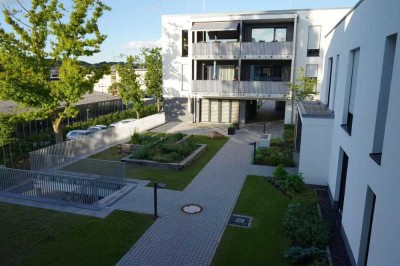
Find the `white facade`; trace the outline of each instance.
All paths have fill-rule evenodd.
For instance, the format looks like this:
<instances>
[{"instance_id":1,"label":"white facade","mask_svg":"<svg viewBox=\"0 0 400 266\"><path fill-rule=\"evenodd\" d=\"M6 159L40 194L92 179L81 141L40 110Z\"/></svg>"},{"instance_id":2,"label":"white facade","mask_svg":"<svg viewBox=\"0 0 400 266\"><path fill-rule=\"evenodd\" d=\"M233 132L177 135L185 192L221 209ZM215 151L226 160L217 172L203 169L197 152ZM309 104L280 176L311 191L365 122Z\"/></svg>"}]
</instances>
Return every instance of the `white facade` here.
<instances>
[{"instance_id":1,"label":"white facade","mask_svg":"<svg viewBox=\"0 0 400 266\"><path fill-rule=\"evenodd\" d=\"M162 16L162 44L163 66L164 100L164 109L167 113L184 121L201 122L202 99L209 101L216 100L220 101L229 100L231 110L240 103L240 115L245 114L246 102L261 99L266 99L286 101L285 96L289 92L286 83L295 80L296 68L301 67L307 70L307 74L317 78L318 82L317 90L320 90L324 71L323 63L326 47L329 43L329 39L322 38L350 9L319 9L317 10L295 10L273 11L233 14L190 15ZM277 82L255 82L251 76L244 76L246 64L263 65L287 64L286 73L278 73L285 78ZM201 69L201 64L212 66L214 60L214 70L217 65L233 65L239 74L227 82L220 82L215 80L215 72L212 80L205 81L204 75L205 71ZM286 28L286 38L268 43L270 41L254 41L253 31L250 37L248 31L252 31L260 25L265 27ZM206 28L222 22L231 23L238 23L238 32L233 41L219 41L221 35L215 34L216 30ZM188 31L188 56L182 56L183 48L183 31ZM292 123L291 101L287 101L286 107L285 122ZM264 51L279 50L269 54L253 52L260 48ZM309 49L318 50L316 54L309 54ZM200 53L203 48L208 50L208 55ZM211 43L217 43L218 38L218 49L213 48ZM202 38L198 33L203 31L205 34ZM210 33L214 33L215 40ZM223 118L218 121L223 123ZM230 33L228 29L225 34Z\"/></svg>"},{"instance_id":2,"label":"white facade","mask_svg":"<svg viewBox=\"0 0 400 266\"><path fill-rule=\"evenodd\" d=\"M300 160L300 167L304 172L313 171L312 164L319 165L321 157L325 165L325 157L329 155L329 165L321 173L321 183L327 182L334 205L342 213L342 233L353 265L399 265L400 259L400 204L400 195L398 191L400 184L400 142L398 137L400 130L400 121L398 117L400 110L400 15L400 1L396 0L375 1L371 0L359 1L353 11L341 21L325 39L325 42L330 43L325 52L326 65L322 85L321 101L334 111L333 128L331 132L332 137L331 142L324 156ZM308 150L303 139L307 133L307 138L316 137L316 132L306 132L302 131L301 149Z\"/></svg>"},{"instance_id":3,"label":"white facade","mask_svg":"<svg viewBox=\"0 0 400 266\"><path fill-rule=\"evenodd\" d=\"M108 89L114 82L116 82L120 81L120 76L118 75L118 71L112 68L111 73L103 76L94 86L94 91L100 92L104 93L109 94ZM147 90L145 85L144 80L146 69L135 69L135 72L138 76L138 80L140 85L140 89L143 91Z\"/></svg>"}]
</instances>

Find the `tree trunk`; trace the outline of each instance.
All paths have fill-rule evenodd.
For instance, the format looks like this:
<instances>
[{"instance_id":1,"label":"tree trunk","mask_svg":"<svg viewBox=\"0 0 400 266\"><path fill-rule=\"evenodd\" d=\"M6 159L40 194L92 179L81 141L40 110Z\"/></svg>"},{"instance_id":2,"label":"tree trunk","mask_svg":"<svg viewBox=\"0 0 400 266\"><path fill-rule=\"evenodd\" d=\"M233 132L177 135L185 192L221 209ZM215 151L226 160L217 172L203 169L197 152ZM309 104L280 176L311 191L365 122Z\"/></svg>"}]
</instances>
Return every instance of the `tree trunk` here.
<instances>
[{"instance_id":1,"label":"tree trunk","mask_svg":"<svg viewBox=\"0 0 400 266\"><path fill-rule=\"evenodd\" d=\"M60 143L63 142L63 139L61 127L62 118L56 118L54 122L53 123L53 129L55 136L56 143Z\"/></svg>"},{"instance_id":2,"label":"tree trunk","mask_svg":"<svg viewBox=\"0 0 400 266\"><path fill-rule=\"evenodd\" d=\"M10 159L11 166L13 169L13 163L12 152L11 145L9 145Z\"/></svg>"},{"instance_id":3,"label":"tree trunk","mask_svg":"<svg viewBox=\"0 0 400 266\"><path fill-rule=\"evenodd\" d=\"M136 110L137 119L140 119L140 113L137 111Z\"/></svg>"},{"instance_id":4,"label":"tree trunk","mask_svg":"<svg viewBox=\"0 0 400 266\"><path fill-rule=\"evenodd\" d=\"M157 97L157 109L159 113L160 111L160 99L161 98Z\"/></svg>"},{"instance_id":5,"label":"tree trunk","mask_svg":"<svg viewBox=\"0 0 400 266\"><path fill-rule=\"evenodd\" d=\"M3 151L3 158L4 162L3 160L4 166L8 165L6 163L7 158L6 160L6 153L5 146L2 147Z\"/></svg>"}]
</instances>

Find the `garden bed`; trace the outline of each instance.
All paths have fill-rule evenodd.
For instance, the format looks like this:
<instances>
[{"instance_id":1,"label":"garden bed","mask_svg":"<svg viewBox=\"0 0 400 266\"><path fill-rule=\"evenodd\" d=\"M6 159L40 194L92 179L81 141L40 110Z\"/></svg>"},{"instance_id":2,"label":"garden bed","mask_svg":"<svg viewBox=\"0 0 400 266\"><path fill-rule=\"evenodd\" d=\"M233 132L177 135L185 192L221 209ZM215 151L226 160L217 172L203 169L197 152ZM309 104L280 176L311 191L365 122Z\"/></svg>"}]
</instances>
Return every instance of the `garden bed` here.
<instances>
[{"instance_id":1,"label":"garden bed","mask_svg":"<svg viewBox=\"0 0 400 266\"><path fill-rule=\"evenodd\" d=\"M131 155L125 157L121 159L121 161L129 164L145 166L153 167L158 168L169 169L182 171L183 169L189 165L202 154L206 151L208 145L204 144L197 144L197 149L187 157L181 161L180 162L172 163L160 162L148 160L135 159L131 158Z\"/></svg>"}]
</instances>

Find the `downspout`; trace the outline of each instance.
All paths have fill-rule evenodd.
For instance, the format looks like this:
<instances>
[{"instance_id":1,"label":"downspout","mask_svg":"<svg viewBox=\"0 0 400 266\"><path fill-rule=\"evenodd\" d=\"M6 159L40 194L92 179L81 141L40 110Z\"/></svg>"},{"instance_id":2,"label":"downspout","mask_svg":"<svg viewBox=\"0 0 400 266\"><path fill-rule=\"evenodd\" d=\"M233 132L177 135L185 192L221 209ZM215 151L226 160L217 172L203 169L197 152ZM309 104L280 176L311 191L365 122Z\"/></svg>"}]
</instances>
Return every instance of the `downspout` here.
<instances>
[{"instance_id":1,"label":"downspout","mask_svg":"<svg viewBox=\"0 0 400 266\"><path fill-rule=\"evenodd\" d=\"M294 27L293 46L293 54L291 72L291 81L289 82L294 83L295 81L295 66L296 56L297 32L298 14L297 14L294 20ZM291 120L290 118L291 124L293 124L294 110L294 106L293 91L291 91L291 102L292 106L291 113Z\"/></svg>"}]
</instances>

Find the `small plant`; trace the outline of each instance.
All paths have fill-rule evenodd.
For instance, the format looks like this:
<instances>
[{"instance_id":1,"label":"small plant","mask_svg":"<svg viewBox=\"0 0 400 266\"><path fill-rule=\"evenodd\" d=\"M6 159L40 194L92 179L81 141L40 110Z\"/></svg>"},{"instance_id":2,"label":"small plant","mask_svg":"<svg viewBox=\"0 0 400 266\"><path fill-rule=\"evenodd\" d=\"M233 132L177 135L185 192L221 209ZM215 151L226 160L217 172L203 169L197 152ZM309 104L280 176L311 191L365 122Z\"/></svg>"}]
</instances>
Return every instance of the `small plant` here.
<instances>
[{"instance_id":1,"label":"small plant","mask_svg":"<svg viewBox=\"0 0 400 266\"><path fill-rule=\"evenodd\" d=\"M284 215L282 223L285 234L290 237L292 241L303 247L314 246L321 248L323 248L329 243L330 237L330 229L328 224L314 211L309 207L303 205L299 203L295 203L289 205L287 210Z\"/></svg>"},{"instance_id":2,"label":"small plant","mask_svg":"<svg viewBox=\"0 0 400 266\"><path fill-rule=\"evenodd\" d=\"M306 248L304 248L296 246L297 247L292 247L286 250L284 255L285 257L290 259L292 263L298 263L307 264L315 262L327 262L327 255L325 251L317 248L313 246Z\"/></svg>"},{"instance_id":3,"label":"small plant","mask_svg":"<svg viewBox=\"0 0 400 266\"><path fill-rule=\"evenodd\" d=\"M130 143L133 144L140 144L141 142L141 135L137 132L135 131L131 138L131 139Z\"/></svg>"},{"instance_id":4,"label":"small plant","mask_svg":"<svg viewBox=\"0 0 400 266\"><path fill-rule=\"evenodd\" d=\"M271 146L278 146L284 143L284 140L281 138L275 138L271 140Z\"/></svg>"},{"instance_id":5,"label":"small plant","mask_svg":"<svg viewBox=\"0 0 400 266\"><path fill-rule=\"evenodd\" d=\"M288 173L284 167L285 166L281 164L277 166L273 173L274 182L276 180L280 180L286 178L288 175Z\"/></svg>"},{"instance_id":6,"label":"small plant","mask_svg":"<svg viewBox=\"0 0 400 266\"><path fill-rule=\"evenodd\" d=\"M298 193L303 190L304 184L304 178L302 177L302 173L298 173L300 174L294 174L288 175L285 181L285 183L283 187L284 189L285 190L292 194L297 193Z\"/></svg>"}]
</instances>

